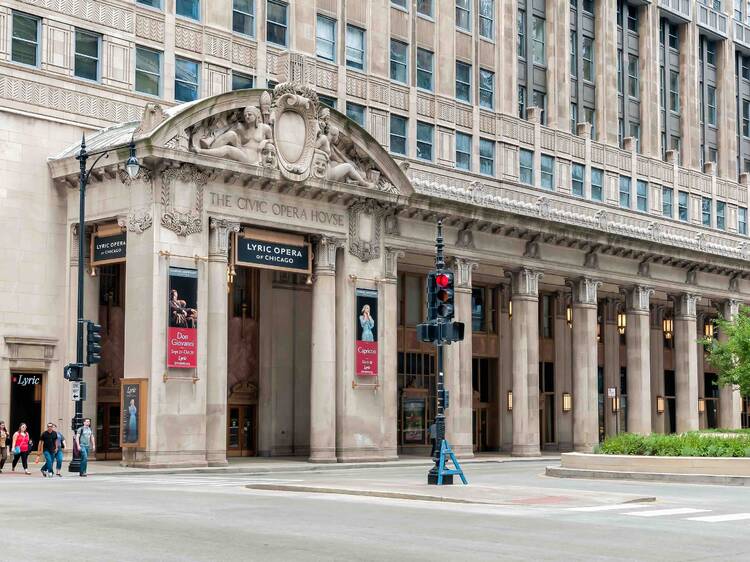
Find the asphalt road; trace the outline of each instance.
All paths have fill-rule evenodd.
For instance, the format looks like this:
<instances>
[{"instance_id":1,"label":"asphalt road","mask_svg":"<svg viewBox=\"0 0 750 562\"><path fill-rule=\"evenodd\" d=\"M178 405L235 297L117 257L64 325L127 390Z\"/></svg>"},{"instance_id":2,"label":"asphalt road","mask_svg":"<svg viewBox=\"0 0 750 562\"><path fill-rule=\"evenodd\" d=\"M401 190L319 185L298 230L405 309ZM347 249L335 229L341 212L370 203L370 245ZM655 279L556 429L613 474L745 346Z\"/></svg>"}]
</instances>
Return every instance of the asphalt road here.
<instances>
[{"instance_id":1,"label":"asphalt road","mask_svg":"<svg viewBox=\"0 0 750 562\"><path fill-rule=\"evenodd\" d=\"M418 467L358 469L256 476L233 474L92 476L86 479L70 476L55 480L0 473L1 516L4 537L0 560L92 561L283 560L453 560L750 560L750 490L740 487L553 479L542 476L547 461L529 463L478 464L465 466L473 486L494 486L520 491L532 501L503 505L470 505L325 494L248 490L245 485L255 483L285 483L311 485L332 482L366 485L368 481L388 482L421 481L425 470ZM657 497L654 503L621 503L622 494Z\"/></svg>"}]
</instances>

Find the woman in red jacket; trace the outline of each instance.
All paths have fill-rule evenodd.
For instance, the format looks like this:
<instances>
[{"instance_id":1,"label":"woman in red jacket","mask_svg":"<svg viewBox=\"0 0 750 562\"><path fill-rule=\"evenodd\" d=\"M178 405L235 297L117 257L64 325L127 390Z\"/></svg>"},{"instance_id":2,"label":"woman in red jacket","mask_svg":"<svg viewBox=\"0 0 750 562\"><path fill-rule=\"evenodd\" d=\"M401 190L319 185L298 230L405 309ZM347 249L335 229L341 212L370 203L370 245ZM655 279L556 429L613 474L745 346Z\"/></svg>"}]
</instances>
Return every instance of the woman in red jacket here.
<instances>
[{"instance_id":1,"label":"woman in red jacket","mask_svg":"<svg viewBox=\"0 0 750 562\"><path fill-rule=\"evenodd\" d=\"M12 442L12 450L14 454L14 457L12 465L12 469L14 472L19 460L21 460L25 473L29 476L30 472L28 469L28 457L31 450L31 441L27 431L27 427L25 423L21 423L17 432L13 435Z\"/></svg>"}]
</instances>

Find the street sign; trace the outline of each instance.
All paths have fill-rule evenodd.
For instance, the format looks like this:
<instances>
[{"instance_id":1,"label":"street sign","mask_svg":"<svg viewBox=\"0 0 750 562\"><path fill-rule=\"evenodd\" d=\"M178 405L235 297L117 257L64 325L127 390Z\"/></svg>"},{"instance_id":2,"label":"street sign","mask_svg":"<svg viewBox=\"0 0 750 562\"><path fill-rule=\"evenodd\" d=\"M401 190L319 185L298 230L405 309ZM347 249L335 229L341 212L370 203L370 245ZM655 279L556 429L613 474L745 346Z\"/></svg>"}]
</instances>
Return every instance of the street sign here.
<instances>
[{"instance_id":1,"label":"street sign","mask_svg":"<svg viewBox=\"0 0 750 562\"><path fill-rule=\"evenodd\" d=\"M608 393L608 397L611 398L615 398L616 396L616 388L614 387L608 387L607 391Z\"/></svg>"},{"instance_id":2,"label":"street sign","mask_svg":"<svg viewBox=\"0 0 750 562\"><path fill-rule=\"evenodd\" d=\"M77 401L81 399L81 382L77 381L73 381L71 384L71 401Z\"/></svg>"}]
</instances>

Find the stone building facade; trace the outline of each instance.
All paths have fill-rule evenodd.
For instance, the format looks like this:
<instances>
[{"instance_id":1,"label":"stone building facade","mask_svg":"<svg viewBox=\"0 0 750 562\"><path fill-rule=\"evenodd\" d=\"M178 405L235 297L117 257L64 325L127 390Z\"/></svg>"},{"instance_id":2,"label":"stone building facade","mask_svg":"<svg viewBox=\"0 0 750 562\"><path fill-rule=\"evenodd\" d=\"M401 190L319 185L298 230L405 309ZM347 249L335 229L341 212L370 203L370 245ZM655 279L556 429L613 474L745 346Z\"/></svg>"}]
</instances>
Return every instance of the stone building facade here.
<instances>
[{"instance_id":1,"label":"stone building facade","mask_svg":"<svg viewBox=\"0 0 750 562\"><path fill-rule=\"evenodd\" d=\"M98 428L101 456L143 466L222 464L228 455L303 455L317 461L380 459L429 450L426 426L434 413L435 378L433 350L416 340L415 325L423 319L424 275L431 268L435 221L442 217L458 282L457 315L467 324L467 338L447 352L447 383L452 392L447 435L460 455L491 449L532 456L543 450L590 450L603 436L620 431L661 432L741 425L744 415L738 392L718 386L696 338L714 334L712 318L734 315L750 290L746 269L750 100L750 30L745 5L711 2L394 0L337 2L118 0L67 3L4 0L0 2L0 209L5 227L0 235L0 417L37 426L46 418L66 425L73 408L61 367L74 357L76 268L86 267L86 316L103 325L105 353L101 365L86 370L86 412ZM90 151L110 151L90 175L86 244L125 235L126 259L77 264L77 150L82 131ZM173 329L196 329L192 359L171 368ZM124 171L132 138L143 169L133 180ZM174 286L195 297L179 306L166 297ZM124 402L124 387L141 394ZM369 364L361 349L377 350Z\"/></svg>"}]
</instances>

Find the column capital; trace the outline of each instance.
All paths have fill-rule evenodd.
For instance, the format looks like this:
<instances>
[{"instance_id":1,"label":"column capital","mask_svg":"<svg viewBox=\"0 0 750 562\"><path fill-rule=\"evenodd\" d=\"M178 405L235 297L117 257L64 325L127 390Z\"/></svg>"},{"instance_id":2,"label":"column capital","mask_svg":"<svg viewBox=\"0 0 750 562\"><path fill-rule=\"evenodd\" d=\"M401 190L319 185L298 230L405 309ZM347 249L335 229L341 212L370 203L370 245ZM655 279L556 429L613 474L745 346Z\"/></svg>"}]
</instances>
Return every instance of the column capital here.
<instances>
[{"instance_id":1,"label":"column capital","mask_svg":"<svg viewBox=\"0 0 750 562\"><path fill-rule=\"evenodd\" d=\"M649 313L650 309L650 296L654 294L654 289L643 285L636 285L632 287L622 288L619 291L625 296L626 311L630 313Z\"/></svg>"},{"instance_id":2,"label":"column capital","mask_svg":"<svg viewBox=\"0 0 750 562\"><path fill-rule=\"evenodd\" d=\"M472 273L479 267L479 262L465 258L455 256L449 259L454 270L456 287L461 288L472 288Z\"/></svg>"},{"instance_id":3,"label":"column capital","mask_svg":"<svg viewBox=\"0 0 750 562\"><path fill-rule=\"evenodd\" d=\"M330 236L320 236L315 239L314 266L314 271L316 274L326 272L331 273L335 272L336 262L336 253L338 249L344 246L344 239Z\"/></svg>"},{"instance_id":4,"label":"column capital","mask_svg":"<svg viewBox=\"0 0 750 562\"><path fill-rule=\"evenodd\" d=\"M661 304L651 304L650 324L652 330L663 330L663 322L664 316L665 306Z\"/></svg>"},{"instance_id":5,"label":"column capital","mask_svg":"<svg viewBox=\"0 0 750 562\"><path fill-rule=\"evenodd\" d=\"M684 293L677 295L669 295L674 304L674 318L682 318L695 319L697 315L696 306L701 297L698 295L691 293Z\"/></svg>"},{"instance_id":6,"label":"column capital","mask_svg":"<svg viewBox=\"0 0 750 562\"><path fill-rule=\"evenodd\" d=\"M213 217L209 217L209 256L215 256L226 257L228 253L228 246L229 236L232 232L237 233L240 229L240 223Z\"/></svg>"},{"instance_id":7,"label":"column capital","mask_svg":"<svg viewBox=\"0 0 750 562\"><path fill-rule=\"evenodd\" d=\"M512 271L505 271L505 276L511 279L511 293L512 297L519 296L538 297L538 289L539 281L544 275L541 271L525 267Z\"/></svg>"},{"instance_id":8,"label":"column capital","mask_svg":"<svg viewBox=\"0 0 750 562\"><path fill-rule=\"evenodd\" d=\"M384 278L391 280L397 279L398 273L398 260L404 257L405 251L399 248L389 247L385 247L384 258Z\"/></svg>"},{"instance_id":9,"label":"column capital","mask_svg":"<svg viewBox=\"0 0 750 562\"><path fill-rule=\"evenodd\" d=\"M721 315L725 320L732 321L737 316L739 312L739 308L740 304L738 300L734 299L729 299L718 303L718 308Z\"/></svg>"},{"instance_id":10,"label":"column capital","mask_svg":"<svg viewBox=\"0 0 750 562\"><path fill-rule=\"evenodd\" d=\"M566 285L570 286L572 291L572 304L575 306L587 305L588 306L596 306L598 302L598 298L597 294L598 288L602 283L601 281L587 277L580 277L566 280Z\"/></svg>"}]
</instances>

